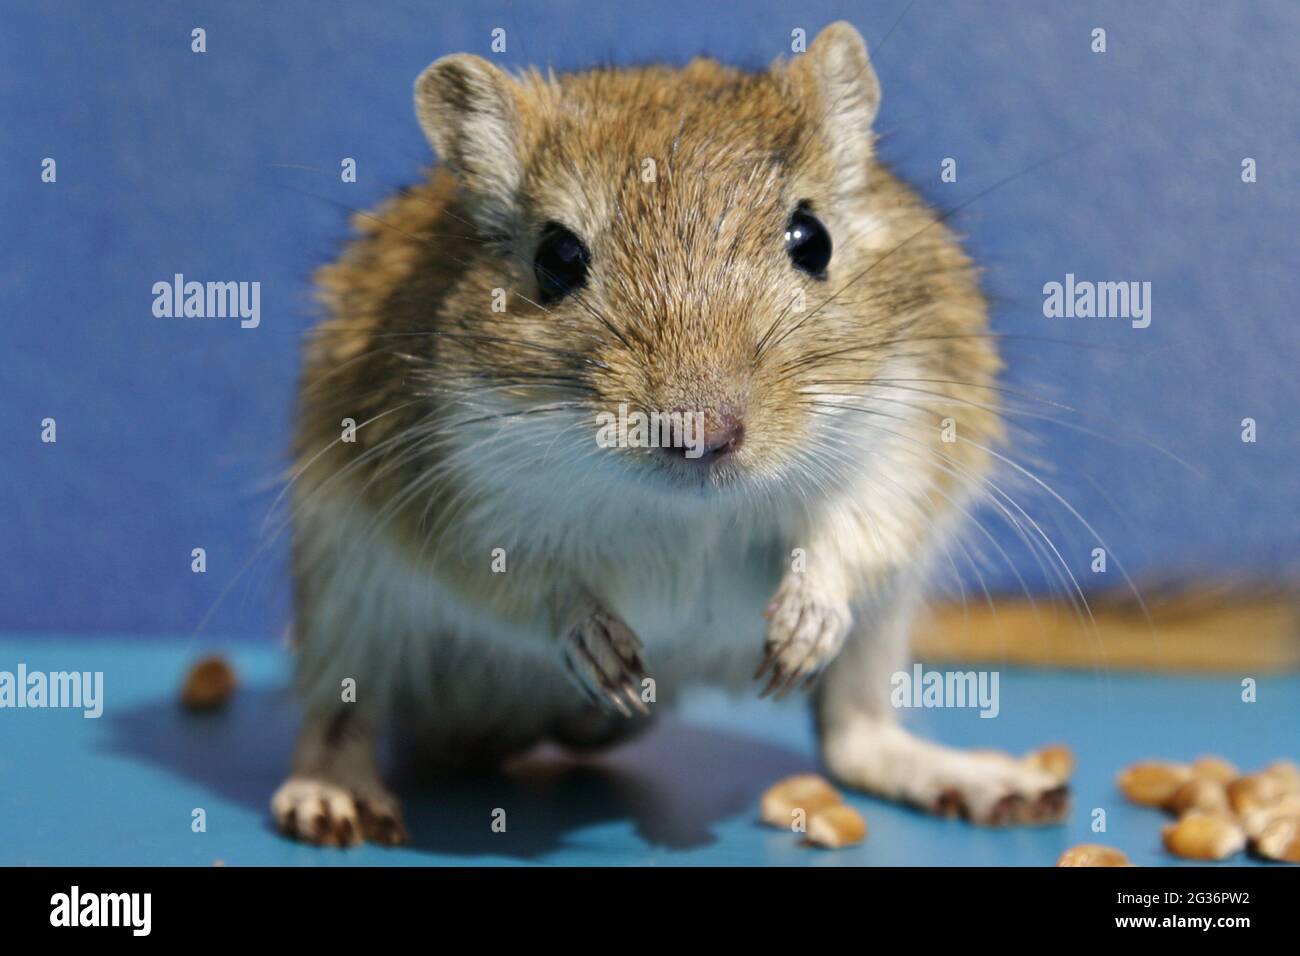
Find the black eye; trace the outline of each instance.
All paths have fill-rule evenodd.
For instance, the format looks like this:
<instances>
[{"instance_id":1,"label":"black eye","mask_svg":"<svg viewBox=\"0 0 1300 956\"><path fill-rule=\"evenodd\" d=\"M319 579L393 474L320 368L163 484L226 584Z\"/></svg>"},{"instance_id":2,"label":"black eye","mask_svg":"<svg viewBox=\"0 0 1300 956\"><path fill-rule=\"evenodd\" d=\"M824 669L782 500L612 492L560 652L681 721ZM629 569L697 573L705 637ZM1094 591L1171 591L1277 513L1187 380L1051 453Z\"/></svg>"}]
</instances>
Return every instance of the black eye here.
<instances>
[{"instance_id":1,"label":"black eye","mask_svg":"<svg viewBox=\"0 0 1300 956\"><path fill-rule=\"evenodd\" d=\"M823 224L802 205L792 215L785 233L786 248L791 260L796 267L818 279L826 279L825 271L831 258L832 250L831 237Z\"/></svg>"},{"instance_id":2,"label":"black eye","mask_svg":"<svg viewBox=\"0 0 1300 956\"><path fill-rule=\"evenodd\" d=\"M539 288L542 303L554 302L582 286L585 282L590 261L590 253L582 242L574 233L557 223L552 222L545 225L535 256L534 269Z\"/></svg>"}]
</instances>

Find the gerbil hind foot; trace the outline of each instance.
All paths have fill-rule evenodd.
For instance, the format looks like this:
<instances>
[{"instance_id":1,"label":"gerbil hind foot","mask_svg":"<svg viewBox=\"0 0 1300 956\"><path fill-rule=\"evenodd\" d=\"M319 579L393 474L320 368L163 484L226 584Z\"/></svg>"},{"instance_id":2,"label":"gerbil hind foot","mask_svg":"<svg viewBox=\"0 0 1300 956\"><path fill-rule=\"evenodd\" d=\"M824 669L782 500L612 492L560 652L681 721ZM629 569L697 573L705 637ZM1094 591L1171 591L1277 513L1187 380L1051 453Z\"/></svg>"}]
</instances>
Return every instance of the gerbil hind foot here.
<instances>
[{"instance_id":1,"label":"gerbil hind foot","mask_svg":"<svg viewBox=\"0 0 1300 956\"><path fill-rule=\"evenodd\" d=\"M289 837L320 846L349 847L365 841L388 846L403 844L408 838L397 799L385 788L376 769L374 723L346 708L335 713L311 716L303 724L297 745L292 773L271 798L271 810L279 830Z\"/></svg>"},{"instance_id":2,"label":"gerbil hind foot","mask_svg":"<svg viewBox=\"0 0 1300 956\"><path fill-rule=\"evenodd\" d=\"M409 840L397 799L385 790L372 787L362 792L323 780L291 776L272 797L272 811L281 833L302 841L320 846L351 847L365 841L386 846L402 845Z\"/></svg>"},{"instance_id":3,"label":"gerbil hind foot","mask_svg":"<svg viewBox=\"0 0 1300 956\"><path fill-rule=\"evenodd\" d=\"M1070 809L1070 791L1062 779L1003 754L957 750L919 739L893 724L869 720L823 731L822 754L833 775L846 785L908 803L940 816L962 818L977 824L992 826L1056 824L1062 822Z\"/></svg>"}]
</instances>

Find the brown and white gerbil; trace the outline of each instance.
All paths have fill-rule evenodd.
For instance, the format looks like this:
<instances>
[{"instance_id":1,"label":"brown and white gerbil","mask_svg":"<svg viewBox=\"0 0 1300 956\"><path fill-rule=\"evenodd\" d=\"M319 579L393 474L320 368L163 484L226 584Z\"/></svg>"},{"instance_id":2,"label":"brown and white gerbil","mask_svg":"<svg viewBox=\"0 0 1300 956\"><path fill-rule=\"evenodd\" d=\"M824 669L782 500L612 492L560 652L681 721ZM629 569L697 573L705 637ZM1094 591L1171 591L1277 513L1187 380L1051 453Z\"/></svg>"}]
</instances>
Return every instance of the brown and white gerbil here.
<instances>
[{"instance_id":1,"label":"brown and white gerbil","mask_svg":"<svg viewBox=\"0 0 1300 956\"><path fill-rule=\"evenodd\" d=\"M302 383L294 494L295 633L306 716L291 775L271 803L282 830L313 843L400 842L405 836L398 804L381 780L374 751L390 727L432 759L497 761L544 741L586 749L632 735L694 682L782 691L811 683L824 764L844 784L987 824L1059 820L1068 801L1056 778L994 755L940 747L903 731L890 704L891 676L907 664L908 630L931 564L983 483L1002 426L990 396L1000 367L973 267L937 215L874 158L872 126L881 94L860 34L838 22L793 61L751 74L702 58L681 69L658 67L512 77L475 55L445 56L416 81L416 115L442 162L425 182L356 220L363 236L319 276L330 315L311 340ZM604 447L597 421L619 409L698 416L703 430L690 448ZM959 440L943 442L943 417L959 421Z\"/></svg>"}]
</instances>

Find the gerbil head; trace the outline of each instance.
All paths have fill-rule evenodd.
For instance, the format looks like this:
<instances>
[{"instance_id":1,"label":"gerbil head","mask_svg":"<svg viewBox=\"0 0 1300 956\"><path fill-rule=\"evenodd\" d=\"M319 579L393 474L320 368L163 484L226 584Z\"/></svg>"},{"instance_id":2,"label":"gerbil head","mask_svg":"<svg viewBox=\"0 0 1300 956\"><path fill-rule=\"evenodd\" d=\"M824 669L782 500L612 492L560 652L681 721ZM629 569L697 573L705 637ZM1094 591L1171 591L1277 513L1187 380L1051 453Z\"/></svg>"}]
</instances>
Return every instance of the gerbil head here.
<instances>
[{"instance_id":1,"label":"gerbil head","mask_svg":"<svg viewBox=\"0 0 1300 956\"><path fill-rule=\"evenodd\" d=\"M435 342L441 370L464 377L453 386L475 396L464 417L497 408L575 450L615 463L620 472L667 489L772 486L808 473L811 460L831 470L836 419L874 376L926 365L913 333L926 327L935 243L885 256L902 238L898 215L927 216L874 162L872 125L881 97L862 37L845 22L826 27L804 54L755 75L700 59L679 70L661 67L514 78L475 55L453 55L434 62L416 81L416 111L425 133L459 186L455 216L473 227L478 243L473 263L439 309L448 332ZM669 449L653 424L636 441L635 424L657 414L673 425ZM610 443L610 418L628 424L634 438ZM934 222L902 220L905 230ZM493 311L504 289L507 308Z\"/></svg>"}]
</instances>

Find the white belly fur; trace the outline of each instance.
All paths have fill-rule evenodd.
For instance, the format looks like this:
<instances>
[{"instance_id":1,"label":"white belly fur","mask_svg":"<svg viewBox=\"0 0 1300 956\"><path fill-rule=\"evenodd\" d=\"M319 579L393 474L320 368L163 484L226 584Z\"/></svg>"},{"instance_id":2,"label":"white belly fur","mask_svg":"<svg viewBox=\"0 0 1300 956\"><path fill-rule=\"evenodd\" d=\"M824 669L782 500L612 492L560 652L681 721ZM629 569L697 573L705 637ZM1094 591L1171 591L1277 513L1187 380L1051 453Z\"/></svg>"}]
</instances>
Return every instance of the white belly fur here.
<instances>
[{"instance_id":1,"label":"white belly fur","mask_svg":"<svg viewBox=\"0 0 1300 956\"><path fill-rule=\"evenodd\" d=\"M314 503L300 518L301 538L329 575L312 590L318 596L309 622L300 622L300 671L309 702L336 702L341 679L355 678L360 696L411 705L426 701L442 720L451 708L459 719L488 718L493 712L512 705L532 711L576 706L582 699L564 676L560 646L544 607L523 626L467 601L413 561L388 535L373 533L372 516L362 504L336 499ZM609 565L601 584L601 599L628 623L644 644L644 656L661 702L669 703L686 684L702 682L746 684L762 653L766 625L761 613L783 570L771 551L748 547L723 535L700 535L677 546L671 575L652 573L630 553L624 563ZM429 675L455 673L455 681L433 681Z\"/></svg>"}]
</instances>

